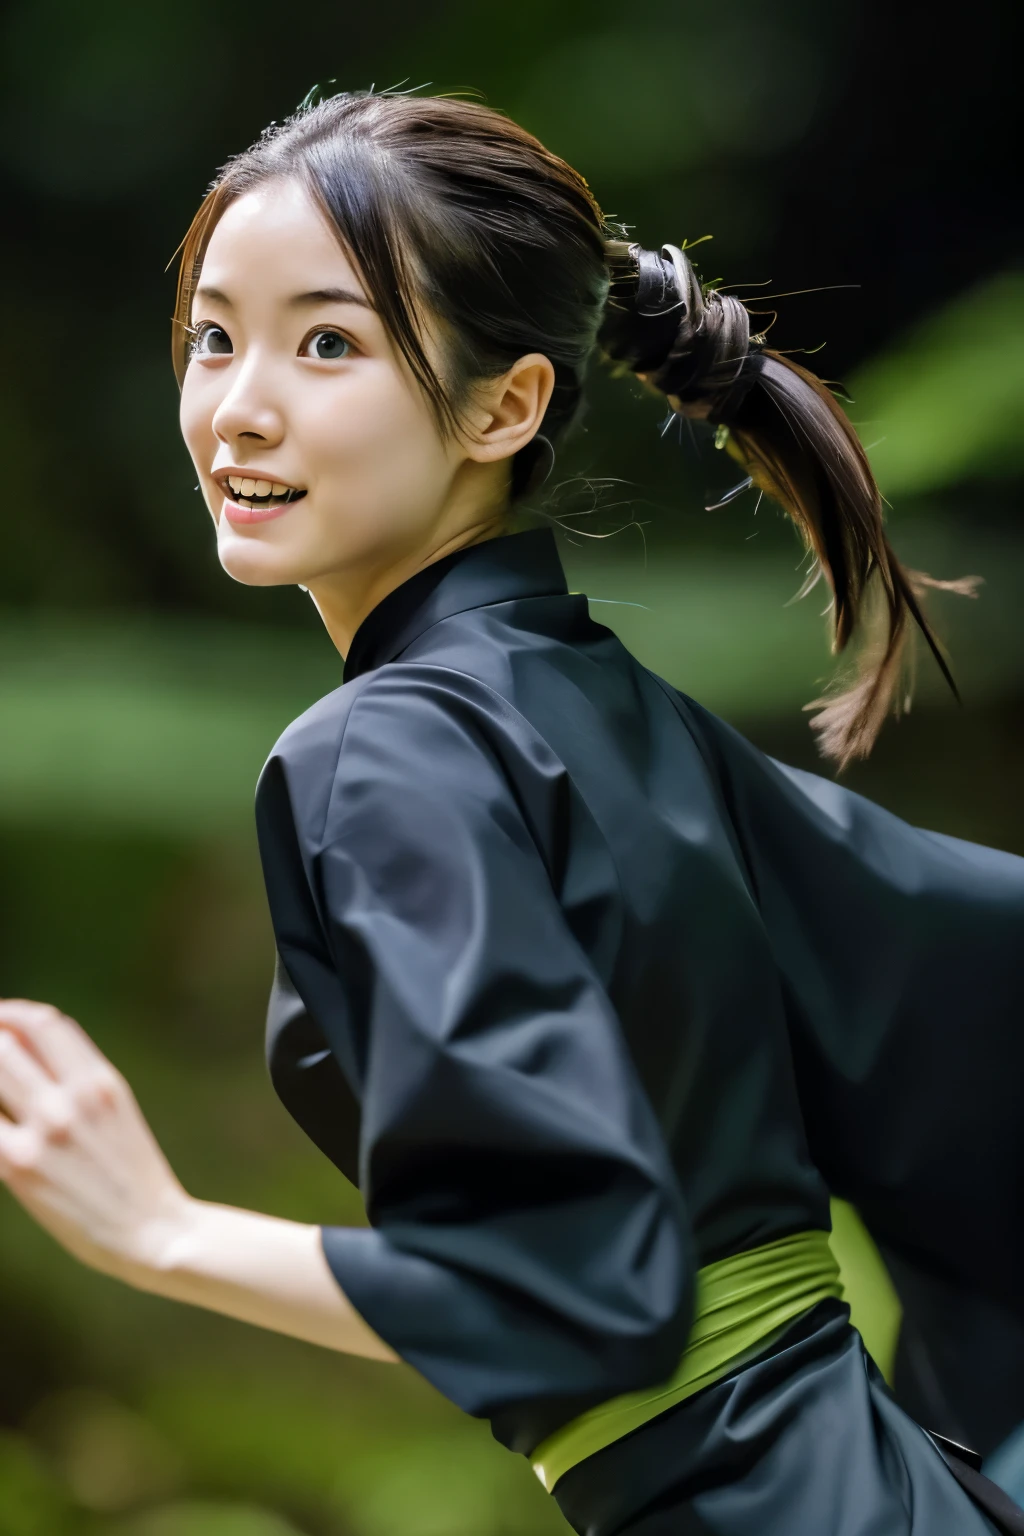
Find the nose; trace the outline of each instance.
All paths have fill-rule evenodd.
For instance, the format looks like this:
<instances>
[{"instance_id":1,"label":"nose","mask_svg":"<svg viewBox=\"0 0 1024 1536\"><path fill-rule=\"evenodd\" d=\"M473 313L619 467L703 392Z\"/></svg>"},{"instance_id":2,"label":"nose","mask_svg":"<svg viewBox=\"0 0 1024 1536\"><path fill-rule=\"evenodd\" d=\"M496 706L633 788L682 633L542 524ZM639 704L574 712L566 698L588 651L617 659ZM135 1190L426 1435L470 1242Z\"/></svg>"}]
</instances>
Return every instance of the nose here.
<instances>
[{"instance_id":1,"label":"nose","mask_svg":"<svg viewBox=\"0 0 1024 1536\"><path fill-rule=\"evenodd\" d=\"M230 387L214 413L212 424L216 436L227 445L258 442L271 446L280 442L284 431L283 412L271 393L265 370L260 370L258 358L251 353L234 374Z\"/></svg>"}]
</instances>

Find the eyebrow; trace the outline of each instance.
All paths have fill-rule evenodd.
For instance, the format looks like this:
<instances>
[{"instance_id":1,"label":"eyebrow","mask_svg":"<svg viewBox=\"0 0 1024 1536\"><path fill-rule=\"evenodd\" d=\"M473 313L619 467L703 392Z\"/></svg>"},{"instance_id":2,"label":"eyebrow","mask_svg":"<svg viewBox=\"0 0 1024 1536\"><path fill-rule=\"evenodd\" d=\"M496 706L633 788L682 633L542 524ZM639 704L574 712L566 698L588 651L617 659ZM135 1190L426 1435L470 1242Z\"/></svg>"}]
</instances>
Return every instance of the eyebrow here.
<instances>
[{"instance_id":1,"label":"eyebrow","mask_svg":"<svg viewBox=\"0 0 1024 1536\"><path fill-rule=\"evenodd\" d=\"M312 291L294 296L289 300L289 304L295 307L300 307L332 303L357 305L368 309L372 308L368 300L360 294L343 288L330 287Z\"/></svg>"},{"instance_id":2,"label":"eyebrow","mask_svg":"<svg viewBox=\"0 0 1024 1536\"><path fill-rule=\"evenodd\" d=\"M289 306L299 308L325 304L353 304L369 310L373 307L365 297L358 293L344 288L328 287L294 295L287 301ZM218 303L228 308L234 308L231 299L222 291L209 285L202 285L197 288L195 296L200 299Z\"/></svg>"}]
</instances>

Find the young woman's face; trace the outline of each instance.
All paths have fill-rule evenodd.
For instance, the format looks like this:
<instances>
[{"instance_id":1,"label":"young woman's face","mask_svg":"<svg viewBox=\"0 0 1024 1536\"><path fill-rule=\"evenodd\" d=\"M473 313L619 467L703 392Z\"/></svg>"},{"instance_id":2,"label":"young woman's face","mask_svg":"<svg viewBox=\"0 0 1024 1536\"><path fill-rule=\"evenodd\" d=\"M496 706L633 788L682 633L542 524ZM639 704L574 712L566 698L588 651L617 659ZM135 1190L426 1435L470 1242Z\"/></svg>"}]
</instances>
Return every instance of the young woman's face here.
<instances>
[{"instance_id":1,"label":"young woman's face","mask_svg":"<svg viewBox=\"0 0 1024 1536\"><path fill-rule=\"evenodd\" d=\"M441 522L465 456L458 443L443 440L425 397L392 344L357 275L327 223L298 181L281 179L262 185L229 205L210 238L192 311L196 347L184 378L180 425L216 528L220 561L233 578L252 585L301 583L312 588L338 574L371 573L415 554Z\"/></svg>"}]
</instances>

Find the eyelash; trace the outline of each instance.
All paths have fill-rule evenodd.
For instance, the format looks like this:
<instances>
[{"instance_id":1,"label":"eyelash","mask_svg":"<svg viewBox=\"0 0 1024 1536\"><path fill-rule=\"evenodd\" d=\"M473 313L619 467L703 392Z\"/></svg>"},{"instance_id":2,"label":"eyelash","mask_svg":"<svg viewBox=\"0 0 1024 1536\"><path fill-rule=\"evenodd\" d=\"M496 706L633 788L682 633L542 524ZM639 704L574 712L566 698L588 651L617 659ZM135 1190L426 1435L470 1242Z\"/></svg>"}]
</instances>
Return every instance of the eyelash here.
<instances>
[{"instance_id":1,"label":"eyelash","mask_svg":"<svg viewBox=\"0 0 1024 1536\"><path fill-rule=\"evenodd\" d=\"M337 327L321 325L311 329L303 339L299 349L299 356L305 356L308 345L316 337L320 335L328 335L335 336L345 345L348 350L345 357L356 350L355 343ZM335 359L340 361L345 359Z\"/></svg>"},{"instance_id":2,"label":"eyelash","mask_svg":"<svg viewBox=\"0 0 1024 1536\"><path fill-rule=\"evenodd\" d=\"M203 337L212 329L224 329L211 321L203 321L195 325L189 325L185 327L189 339L188 344L188 362L192 361L198 353Z\"/></svg>"},{"instance_id":3,"label":"eyelash","mask_svg":"<svg viewBox=\"0 0 1024 1536\"><path fill-rule=\"evenodd\" d=\"M188 338L188 359L189 363L197 355L203 338L210 330L224 330L213 321L202 321L195 325L189 325L185 327ZM300 345L299 354L304 354L306 347L315 336L325 334L335 335L352 351L356 350L355 343L338 328L329 326L318 326L307 333Z\"/></svg>"}]
</instances>

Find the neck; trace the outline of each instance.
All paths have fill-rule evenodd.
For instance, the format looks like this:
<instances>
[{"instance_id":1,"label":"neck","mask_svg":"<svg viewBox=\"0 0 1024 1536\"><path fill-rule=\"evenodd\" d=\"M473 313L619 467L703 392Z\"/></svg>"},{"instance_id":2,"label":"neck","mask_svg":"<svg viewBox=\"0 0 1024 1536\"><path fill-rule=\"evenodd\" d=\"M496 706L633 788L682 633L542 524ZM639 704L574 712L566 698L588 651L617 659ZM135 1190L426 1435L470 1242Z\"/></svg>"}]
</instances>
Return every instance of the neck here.
<instances>
[{"instance_id":1,"label":"neck","mask_svg":"<svg viewBox=\"0 0 1024 1536\"><path fill-rule=\"evenodd\" d=\"M458 467L445 498L418 537L403 542L400 547L384 545L366 554L365 558L308 581L308 590L334 645L344 659L354 635L366 616L393 590L421 570L455 551L513 531L516 521L509 508L510 466L507 462L482 465L466 460Z\"/></svg>"},{"instance_id":2,"label":"neck","mask_svg":"<svg viewBox=\"0 0 1024 1536\"><path fill-rule=\"evenodd\" d=\"M481 543L511 531L512 525L506 515L489 514L455 532L440 536L402 557L380 564L334 573L310 585L309 591L332 642L343 658L347 655L352 639L363 620L392 591L418 572L457 550Z\"/></svg>"}]
</instances>

